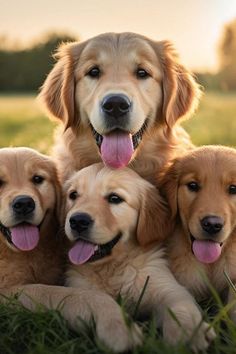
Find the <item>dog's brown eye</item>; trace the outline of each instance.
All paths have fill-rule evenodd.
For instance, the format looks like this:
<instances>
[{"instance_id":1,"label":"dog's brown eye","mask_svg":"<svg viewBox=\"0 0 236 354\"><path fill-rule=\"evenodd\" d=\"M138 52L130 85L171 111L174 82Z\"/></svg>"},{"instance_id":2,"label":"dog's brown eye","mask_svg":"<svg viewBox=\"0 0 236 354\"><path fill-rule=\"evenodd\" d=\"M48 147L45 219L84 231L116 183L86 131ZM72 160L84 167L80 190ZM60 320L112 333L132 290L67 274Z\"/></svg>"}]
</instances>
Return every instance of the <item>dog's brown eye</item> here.
<instances>
[{"instance_id":1,"label":"dog's brown eye","mask_svg":"<svg viewBox=\"0 0 236 354\"><path fill-rule=\"evenodd\" d=\"M125 200L123 199L118 195L114 193L113 193L107 196L107 198L108 202L112 204L118 204L123 202Z\"/></svg>"},{"instance_id":2,"label":"dog's brown eye","mask_svg":"<svg viewBox=\"0 0 236 354\"><path fill-rule=\"evenodd\" d=\"M236 194L236 185L230 185L228 190L229 192L229 194Z\"/></svg>"},{"instance_id":3,"label":"dog's brown eye","mask_svg":"<svg viewBox=\"0 0 236 354\"><path fill-rule=\"evenodd\" d=\"M93 67L92 69L88 71L87 76L89 76L93 78L98 78L100 75L100 69L97 67Z\"/></svg>"},{"instance_id":4,"label":"dog's brown eye","mask_svg":"<svg viewBox=\"0 0 236 354\"><path fill-rule=\"evenodd\" d=\"M78 196L78 193L76 191L72 191L71 193L70 191L69 198L69 199L74 200L76 200Z\"/></svg>"},{"instance_id":5,"label":"dog's brown eye","mask_svg":"<svg viewBox=\"0 0 236 354\"><path fill-rule=\"evenodd\" d=\"M148 72L145 70L141 68L137 69L137 70L136 74L138 78L142 78L140 79L146 78L150 76Z\"/></svg>"},{"instance_id":6,"label":"dog's brown eye","mask_svg":"<svg viewBox=\"0 0 236 354\"><path fill-rule=\"evenodd\" d=\"M3 186L5 182L1 179L0 180L0 187L2 187Z\"/></svg>"},{"instance_id":7,"label":"dog's brown eye","mask_svg":"<svg viewBox=\"0 0 236 354\"><path fill-rule=\"evenodd\" d=\"M40 184L44 181L44 177L43 177L39 175L34 175L32 179L32 182L35 184Z\"/></svg>"},{"instance_id":8,"label":"dog's brown eye","mask_svg":"<svg viewBox=\"0 0 236 354\"><path fill-rule=\"evenodd\" d=\"M187 188L192 192L198 192L200 189L200 185L196 182L191 182L187 184Z\"/></svg>"}]
</instances>

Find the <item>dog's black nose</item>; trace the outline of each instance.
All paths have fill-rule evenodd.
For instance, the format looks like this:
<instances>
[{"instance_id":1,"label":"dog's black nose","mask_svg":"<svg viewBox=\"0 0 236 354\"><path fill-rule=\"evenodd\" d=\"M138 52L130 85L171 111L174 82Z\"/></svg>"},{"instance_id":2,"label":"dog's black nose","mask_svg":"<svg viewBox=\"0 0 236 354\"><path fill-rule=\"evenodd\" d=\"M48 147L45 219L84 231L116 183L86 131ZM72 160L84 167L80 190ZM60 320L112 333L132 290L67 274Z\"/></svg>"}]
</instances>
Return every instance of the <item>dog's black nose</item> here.
<instances>
[{"instance_id":1,"label":"dog's black nose","mask_svg":"<svg viewBox=\"0 0 236 354\"><path fill-rule=\"evenodd\" d=\"M85 213L75 213L77 214L73 214L70 218L69 221L71 229L76 231L80 233L84 231L86 231L92 226L93 222L93 221L89 214Z\"/></svg>"},{"instance_id":2,"label":"dog's black nose","mask_svg":"<svg viewBox=\"0 0 236 354\"><path fill-rule=\"evenodd\" d=\"M114 95L109 95L104 98L102 102L102 109L105 114L113 117L118 118L126 114L130 111L131 105L131 103L129 99L126 95L120 94L112 94Z\"/></svg>"},{"instance_id":3,"label":"dog's black nose","mask_svg":"<svg viewBox=\"0 0 236 354\"><path fill-rule=\"evenodd\" d=\"M30 197L26 195L20 195L15 198L12 203L12 207L15 214L23 216L27 215L31 213L35 210L35 204L34 200Z\"/></svg>"},{"instance_id":4,"label":"dog's black nose","mask_svg":"<svg viewBox=\"0 0 236 354\"><path fill-rule=\"evenodd\" d=\"M206 216L200 221L202 229L208 233L208 234L213 235L221 231L222 227L223 229L224 222L222 218L217 216Z\"/></svg>"}]
</instances>

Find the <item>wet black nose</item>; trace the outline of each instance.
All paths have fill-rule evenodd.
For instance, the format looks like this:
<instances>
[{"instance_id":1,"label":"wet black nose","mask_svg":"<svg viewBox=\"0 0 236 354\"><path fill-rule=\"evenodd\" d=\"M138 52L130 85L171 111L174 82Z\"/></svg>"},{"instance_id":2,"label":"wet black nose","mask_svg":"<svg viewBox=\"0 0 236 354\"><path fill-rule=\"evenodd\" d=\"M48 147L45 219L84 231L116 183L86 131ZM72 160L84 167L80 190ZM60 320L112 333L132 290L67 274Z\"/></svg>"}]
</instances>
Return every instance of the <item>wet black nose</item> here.
<instances>
[{"instance_id":1,"label":"wet black nose","mask_svg":"<svg viewBox=\"0 0 236 354\"><path fill-rule=\"evenodd\" d=\"M34 200L30 197L26 195L20 195L15 198L12 203L12 207L15 214L23 216L27 215L31 213L35 210L35 204Z\"/></svg>"},{"instance_id":2,"label":"wet black nose","mask_svg":"<svg viewBox=\"0 0 236 354\"><path fill-rule=\"evenodd\" d=\"M102 109L105 114L113 117L118 118L126 114L130 111L131 105L131 103L129 99L126 95L120 94L112 94L114 95L109 95L104 98L102 102Z\"/></svg>"},{"instance_id":3,"label":"wet black nose","mask_svg":"<svg viewBox=\"0 0 236 354\"><path fill-rule=\"evenodd\" d=\"M92 226L93 222L93 221L89 214L85 213L75 213L77 214L73 214L70 218L69 221L71 229L76 231L80 233L84 231L86 231Z\"/></svg>"},{"instance_id":4,"label":"wet black nose","mask_svg":"<svg viewBox=\"0 0 236 354\"><path fill-rule=\"evenodd\" d=\"M202 229L208 233L208 234L213 235L221 231L222 227L223 229L224 222L222 218L217 216L206 216L200 221Z\"/></svg>"}]
</instances>

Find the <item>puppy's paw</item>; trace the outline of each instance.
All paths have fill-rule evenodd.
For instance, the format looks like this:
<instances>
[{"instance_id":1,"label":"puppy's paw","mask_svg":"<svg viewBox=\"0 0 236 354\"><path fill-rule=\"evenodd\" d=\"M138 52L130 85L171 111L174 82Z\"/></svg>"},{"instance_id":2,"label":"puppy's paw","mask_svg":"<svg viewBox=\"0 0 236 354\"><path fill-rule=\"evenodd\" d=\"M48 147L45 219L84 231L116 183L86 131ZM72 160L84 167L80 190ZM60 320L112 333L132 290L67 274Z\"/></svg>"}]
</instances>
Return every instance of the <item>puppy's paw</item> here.
<instances>
[{"instance_id":1,"label":"puppy's paw","mask_svg":"<svg viewBox=\"0 0 236 354\"><path fill-rule=\"evenodd\" d=\"M189 343L192 350L196 353L202 350L207 349L210 344L216 336L215 332L213 328L211 328L209 324L205 322L201 322L201 316L200 319L198 314L196 317L191 317L190 314L185 314L185 316L176 316L176 319L170 316L166 316L163 325L163 336L170 344L174 345L178 343L178 342Z\"/></svg>"},{"instance_id":2,"label":"puppy's paw","mask_svg":"<svg viewBox=\"0 0 236 354\"><path fill-rule=\"evenodd\" d=\"M122 317L115 319L111 317L109 320L104 318L98 321L96 325L97 335L98 337L108 348L117 353L123 352L134 348L142 344L143 336L142 332L139 326L134 323L129 327L126 325Z\"/></svg>"}]
</instances>

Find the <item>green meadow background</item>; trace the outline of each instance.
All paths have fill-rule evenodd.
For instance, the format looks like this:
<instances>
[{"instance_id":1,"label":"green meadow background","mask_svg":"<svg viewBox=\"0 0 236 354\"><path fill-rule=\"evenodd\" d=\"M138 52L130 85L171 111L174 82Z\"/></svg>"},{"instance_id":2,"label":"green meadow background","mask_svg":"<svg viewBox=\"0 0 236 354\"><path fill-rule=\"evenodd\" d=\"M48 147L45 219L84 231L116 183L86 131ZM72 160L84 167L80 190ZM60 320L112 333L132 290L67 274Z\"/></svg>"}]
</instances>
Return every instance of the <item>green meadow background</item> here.
<instances>
[{"instance_id":1,"label":"green meadow background","mask_svg":"<svg viewBox=\"0 0 236 354\"><path fill-rule=\"evenodd\" d=\"M49 153L53 140L53 131L57 123L48 119L42 111L35 94L0 94L0 147L9 146L27 146L35 148L44 153ZM236 92L224 93L217 91L206 91L203 96L200 103L199 108L193 117L182 124L189 133L195 145L212 144L222 144L232 146L236 146Z\"/></svg>"}]
</instances>

